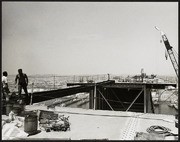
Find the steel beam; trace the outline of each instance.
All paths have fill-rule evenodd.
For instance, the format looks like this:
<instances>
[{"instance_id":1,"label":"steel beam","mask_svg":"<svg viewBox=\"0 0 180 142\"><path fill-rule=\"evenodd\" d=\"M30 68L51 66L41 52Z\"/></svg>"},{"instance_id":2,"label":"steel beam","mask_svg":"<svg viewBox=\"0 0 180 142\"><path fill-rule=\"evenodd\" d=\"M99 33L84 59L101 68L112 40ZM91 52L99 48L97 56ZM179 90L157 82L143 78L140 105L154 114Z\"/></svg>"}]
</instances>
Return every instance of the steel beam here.
<instances>
[{"instance_id":1,"label":"steel beam","mask_svg":"<svg viewBox=\"0 0 180 142\"><path fill-rule=\"evenodd\" d=\"M113 111L114 111L114 110L106 99L100 91L98 89L98 91L106 102Z\"/></svg>"},{"instance_id":2,"label":"steel beam","mask_svg":"<svg viewBox=\"0 0 180 142\"><path fill-rule=\"evenodd\" d=\"M94 87L94 108L93 106L94 110L96 110L96 98L97 100L96 95L96 84Z\"/></svg>"},{"instance_id":3,"label":"steel beam","mask_svg":"<svg viewBox=\"0 0 180 142\"><path fill-rule=\"evenodd\" d=\"M94 103L94 98L93 89L89 91L89 109L93 109Z\"/></svg>"},{"instance_id":4,"label":"steel beam","mask_svg":"<svg viewBox=\"0 0 180 142\"><path fill-rule=\"evenodd\" d=\"M136 97L130 105L126 111L128 111L137 99L143 91L143 88L141 91Z\"/></svg>"},{"instance_id":5,"label":"steel beam","mask_svg":"<svg viewBox=\"0 0 180 142\"><path fill-rule=\"evenodd\" d=\"M62 97L72 95L78 93L84 92L88 92L93 89L93 86L80 86L76 87L66 88L54 90L49 91L37 92L33 92L33 93L32 103L35 103L48 100ZM32 93L28 93L31 95Z\"/></svg>"},{"instance_id":6,"label":"steel beam","mask_svg":"<svg viewBox=\"0 0 180 142\"><path fill-rule=\"evenodd\" d=\"M171 86L176 87L176 84L174 83L165 83L161 84L151 83L127 83L121 82L123 83L118 83L112 84L104 85L105 88L141 88L145 86L147 87L145 88L154 89L165 89L166 86Z\"/></svg>"},{"instance_id":7,"label":"steel beam","mask_svg":"<svg viewBox=\"0 0 180 142\"><path fill-rule=\"evenodd\" d=\"M116 98L120 103L123 107L125 110L125 106L124 106L122 101L118 98L113 90L109 89L111 92L112 90L112 92Z\"/></svg>"},{"instance_id":8,"label":"steel beam","mask_svg":"<svg viewBox=\"0 0 180 142\"><path fill-rule=\"evenodd\" d=\"M148 112L147 111L147 101L146 94L147 96L146 91L146 86L144 86L144 113Z\"/></svg>"}]
</instances>

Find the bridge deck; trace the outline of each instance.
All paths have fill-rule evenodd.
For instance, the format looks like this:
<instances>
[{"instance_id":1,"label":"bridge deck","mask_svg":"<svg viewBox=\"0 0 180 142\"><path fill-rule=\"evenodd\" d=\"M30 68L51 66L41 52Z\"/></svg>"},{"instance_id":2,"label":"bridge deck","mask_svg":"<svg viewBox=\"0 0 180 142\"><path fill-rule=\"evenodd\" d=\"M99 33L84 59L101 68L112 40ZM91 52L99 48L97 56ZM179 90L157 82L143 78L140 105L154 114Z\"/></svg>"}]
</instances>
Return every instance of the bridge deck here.
<instances>
[{"instance_id":1,"label":"bridge deck","mask_svg":"<svg viewBox=\"0 0 180 142\"><path fill-rule=\"evenodd\" d=\"M53 111L61 114L66 116L70 116L69 119L70 123L71 123L70 127L71 127L70 131L62 132L55 132L53 131L49 132L41 131L40 133L24 138L17 138L15 139L28 140L61 140L65 139L78 140L91 140L98 139L103 140L101 139L116 140L134 140L134 138L136 134L136 132L142 132L147 133L146 129L153 125L157 125L166 127L170 129L174 133L178 133L178 128L175 127L175 117L172 115L149 114L145 113L126 112L118 111L90 110L75 108L56 107L52 110L48 111ZM32 106L26 106L26 110L47 110L47 106L30 105ZM177 137L171 136L169 137L165 137L165 140L177 140ZM153 138L150 139L153 140Z\"/></svg>"}]
</instances>

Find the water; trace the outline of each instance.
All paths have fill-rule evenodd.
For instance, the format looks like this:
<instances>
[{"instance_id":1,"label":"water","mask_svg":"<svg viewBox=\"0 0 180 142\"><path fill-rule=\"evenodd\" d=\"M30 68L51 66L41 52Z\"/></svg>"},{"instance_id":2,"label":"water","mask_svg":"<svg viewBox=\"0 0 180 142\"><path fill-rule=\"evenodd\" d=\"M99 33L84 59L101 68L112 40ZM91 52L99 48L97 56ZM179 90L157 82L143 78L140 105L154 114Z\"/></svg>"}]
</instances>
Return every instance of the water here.
<instances>
[{"instance_id":1,"label":"water","mask_svg":"<svg viewBox=\"0 0 180 142\"><path fill-rule=\"evenodd\" d=\"M162 114L173 115L178 114L178 110L177 110L173 107L168 106L169 102L159 102L160 104L159 105L154 107L155 111L155 114Z\"/></svg>"}]
</instances>

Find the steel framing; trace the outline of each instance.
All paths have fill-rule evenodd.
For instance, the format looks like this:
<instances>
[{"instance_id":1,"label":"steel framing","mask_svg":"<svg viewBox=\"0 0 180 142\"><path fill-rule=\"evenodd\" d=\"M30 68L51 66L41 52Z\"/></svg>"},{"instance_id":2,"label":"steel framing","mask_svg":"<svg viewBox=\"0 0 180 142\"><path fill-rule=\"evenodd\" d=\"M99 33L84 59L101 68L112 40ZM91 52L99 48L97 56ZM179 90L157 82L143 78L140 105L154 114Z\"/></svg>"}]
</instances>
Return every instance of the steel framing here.
<instances>
[{"instance_id":1,"label":"steel framing","mask_svg":"<svg viewBox=\"0 0 180 142\"><path fill-rule=\"evenodd\" d=\"M132 102L129 106L127 110L126 109L126 113L131 107L140 95L143 91L143 88L140 92Z\"/></svg>"}]
</instances>

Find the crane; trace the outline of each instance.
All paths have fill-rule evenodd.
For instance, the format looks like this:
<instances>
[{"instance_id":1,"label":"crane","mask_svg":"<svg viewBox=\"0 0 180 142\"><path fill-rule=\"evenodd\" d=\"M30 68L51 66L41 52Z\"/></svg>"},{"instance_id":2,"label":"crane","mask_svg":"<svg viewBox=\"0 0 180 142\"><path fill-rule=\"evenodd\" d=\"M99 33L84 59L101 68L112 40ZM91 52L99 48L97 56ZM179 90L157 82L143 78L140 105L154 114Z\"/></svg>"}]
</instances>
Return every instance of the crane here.
<instances>
[{"instance_id":1,"label":"crane","mask_svg":"<svg viewBox=\"0 0 180 142\"><path fill-rule=\"evenodd\" d=\"M172 49L173 48L170 44L167 38L167 37L164 32L159 29L159 28L155 26L155 27L159 32L160 30L160 33L161 35L166 48L172 64L174 68L175 72L177 76L178 79L178 63L175 57L174 53ZM179 124L178 126L178 122L175 121L175 127L177 127L178 129ZM179 117L178 116L178 114L174 115L177 116L175 118ZM178 96L178 91L176 92L177 94ZM178 106L178 104L175 105Z\"/></svg>"},{"instance_id":2,"label":"crane","mask_svg":"<svg viewBox=\"0 0 180 142\"><path fill-rule=\"evenodd\" d=\"M167 38L167 37L164 32L159 29L159 28L155 26L155 27L159 32L160 30L160 33L161 35L166 48L169 56L172 64L174 68L175 72L178 78L178 66L179 66L175 57L174 53L172 49L173 48L170 44Z\"/></svg>"}]
</instances>

